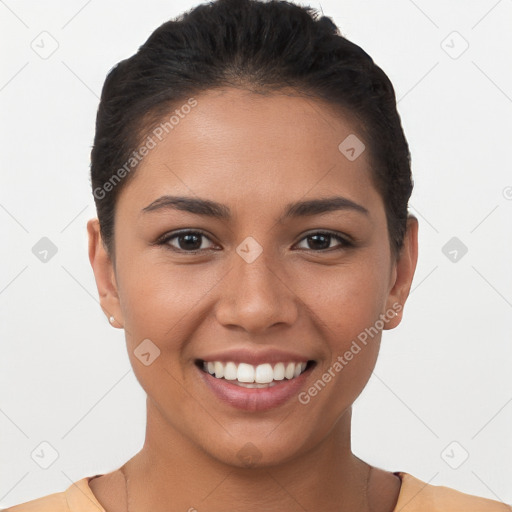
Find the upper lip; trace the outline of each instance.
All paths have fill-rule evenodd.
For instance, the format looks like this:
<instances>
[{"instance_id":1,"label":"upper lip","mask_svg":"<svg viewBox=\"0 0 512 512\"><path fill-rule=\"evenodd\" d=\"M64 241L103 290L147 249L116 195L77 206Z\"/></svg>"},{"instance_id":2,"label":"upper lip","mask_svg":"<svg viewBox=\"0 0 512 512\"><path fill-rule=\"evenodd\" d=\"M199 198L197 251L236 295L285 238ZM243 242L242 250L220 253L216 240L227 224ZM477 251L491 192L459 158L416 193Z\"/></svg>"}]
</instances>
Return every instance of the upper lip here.
<instances>
[{"instance_id":1,"label":"upper lip","mask_svg":"<svg viewBox=\"0 0 512 512\"><path fill-rule=\"evenodd\" d=\"M253 365L257 365L266 363L291 362L306 362L313 359L304 355L279 349L267 348L256 351L245 348L240 348L221 352L217 352L205 355L199 358L201 361L212 362L218 361L221 362L247 363Z\"/></svg>"}]
</instances>

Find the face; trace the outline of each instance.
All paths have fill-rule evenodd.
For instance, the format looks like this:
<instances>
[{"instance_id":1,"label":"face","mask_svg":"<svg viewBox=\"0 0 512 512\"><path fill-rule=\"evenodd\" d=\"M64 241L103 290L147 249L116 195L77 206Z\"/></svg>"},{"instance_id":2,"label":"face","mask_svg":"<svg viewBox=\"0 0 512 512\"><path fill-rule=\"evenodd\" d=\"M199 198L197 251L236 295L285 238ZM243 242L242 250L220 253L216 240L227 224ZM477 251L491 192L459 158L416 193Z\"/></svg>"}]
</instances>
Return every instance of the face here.
<instances>
[{"instance_id":1,"label":"face","mask_svg":"<svg viewBox=\"0 0 512 512\"><path fill-rule=\"evenodd\" d=\"M197 105L145 157L117 199L115 222L115 268L98 242L97 221L89 222L90 253L103 307L125 329L128 352L137 378L148 396L148 420L160 425L160 435L186 442L221 462L241 466L248 457L262 465L293 459L325 441L366 385L376 362L382 330L397 326L410 287L416 262L416 223L411 218L401 258L397 259L391 254L384 204L373 183L367 151L350 160L338 147L356 128L322 101L282 95L261 96L247 91L226 89L209 91L196 97ZM247 387L255 373L262 387Z\"/></svg>"}]
</instances>

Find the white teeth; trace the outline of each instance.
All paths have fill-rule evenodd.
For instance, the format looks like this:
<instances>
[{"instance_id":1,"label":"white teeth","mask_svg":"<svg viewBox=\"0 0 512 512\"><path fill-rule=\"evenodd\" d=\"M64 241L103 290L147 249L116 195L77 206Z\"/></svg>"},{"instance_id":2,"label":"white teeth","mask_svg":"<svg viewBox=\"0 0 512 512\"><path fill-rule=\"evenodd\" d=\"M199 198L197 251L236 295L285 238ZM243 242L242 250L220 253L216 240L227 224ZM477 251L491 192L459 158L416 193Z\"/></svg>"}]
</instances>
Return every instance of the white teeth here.
<instances>
[{"instance_id":1,"label":"white teeth","mask_svg":"<svg viewBox=\"0 0 512 512\"><path fill-rule=\"evenodd\" d=\"M237 376L237 381L242 382L250 383L255 382L254 375L255 377L255 371L254 366L245 363L241 363L238 365Z\"/></svg>"},{"instance_id":2,"label":"white teeth","mask_svg":"<svg viewBox=\"0 0 512 512\"><path fill-rule=\"evenodd\" d=\"M271 364L261 364L256 367L254 382L259 383L271 383L274 379L274 373Z\"/></svg>"},{"instance_id":3,"label":"white teeth","mask_svg":"<svg viewBox=\"0 0 512 512\"><path fill-rule=\"evenodd\" d=\"M237 366L232 362L228 362L224 367L224 378L227 380L236 380L237 378Z\"/></svg>"},{"instance_id":4,"label":"white teeth","mask_svg":"<svg viewBox=\"0 0 512 512\"><path fill-rule=\"evenodd\" d=\"M275 382L271 382L267 384L251 383L245 383L237 381L235 381L235 384L242 387L251 388L267 388L276 385L276 383Z\"/></svg>"},{"instance_id":5,"label":"white teeth","mask_svg":"<svg viewBox=\"0 0 512 512\"><path fill-rule=\"evenodd\" d=\"M275 364L274 367L268 363L261 364L256 366L245 363L239 363L238 365L233 362L208 361L203 363L203 369L216 378L223 378L227 380L235 381L244 387L266 387L276 385L274 381L278 381L295 378L305 371L308 362L295 363L291 362L286 363L280 362Z\"/></svg>"},{"instance_id":6,"label":"white teeth","mask_svg":"<svg viewBox=\"0 0 512 512\"><path fill-rule=\"evenodd\" d=\"M285 370L285 378L288 379L292 379L294 376L295 364L293 363L288 363Z\"/></svg>"},{"instance_id":7,"label":"white teeth","mask_svg":"<svg viewBox=\"0 0 512 512\"><path fill-rule=\"evenodd\" d=\"M223 365L219 362L215 362L214 364L213 362L215 377L218 378L222 378L224 375L224 369ZM211 362L207 363L210 364L210 363Z\"/></svg>"},{"instance_id":8,"label":"white teeth","mask_svg":"<svg viewBox=\"0 0 512 512\"><path fill-rule=\"evenodd\" d=\"M273 379L276 380L283 380L285 376L285 367L283 363L277 363L274 368L273 371L274 375Z\"/></svg>"}]
</instances>

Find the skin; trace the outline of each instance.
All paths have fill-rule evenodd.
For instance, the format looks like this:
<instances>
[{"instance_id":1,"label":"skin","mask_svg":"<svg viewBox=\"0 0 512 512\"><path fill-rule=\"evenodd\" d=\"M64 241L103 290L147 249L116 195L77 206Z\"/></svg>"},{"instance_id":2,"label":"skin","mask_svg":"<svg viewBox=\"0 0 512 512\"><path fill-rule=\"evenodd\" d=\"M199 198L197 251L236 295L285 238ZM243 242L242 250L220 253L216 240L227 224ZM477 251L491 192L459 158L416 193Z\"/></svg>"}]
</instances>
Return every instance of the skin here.
<instances>
[{"instance_id":1,"label":"skin","mask_svg":"<svg viewBox=\"0 0 512 512\"><path fill-rule=\"evenodd\" d=\"M104 312L115 317L114 327L125 328L127 348L134 373L147 395L147 426L144 447L123 466L128 478L131 512L187 511L193 506L200 512L282 510L393 511L400 489L400 478L377 467L372 469L366 502L364 488L371 466L351 453L351 406L368 382L379 354L381 331L306 405L295 399L266 412L240 411L216 399L198 377L195 358L231 347L276 347L305 354L316 362L305 387L313 385L351 345L354 339L396 304L404 305L409 293L417 261L417 219L409 217L404 245L397 259L390 249L384 204L372 181L367 150L351 162L337 148L342 140L356 132L354 124L323 101L279 94L264 96L243 90L227 88L197 95L198 105L144 159L117 199L115 222L115 258L111 258L102 245L97 218L88 221L89 255ZM233 217L228 221L171 209L142 213L143 208L165 194L207 198L230 207ZM366 208L368 215L348 208L306 217L276 221L290 202L341 195ZM108 512L126 511L124 478L118 470L90 481L91 489ZM186 239L175 238L160 246L153 243L162 235L186 228L205 232L199 254L187 253ZM150 366L142 365L133 351L147 337L162 351ZM257 240L264 252L249 264L235 250L248 235ZM261 458L248 468L237 454L250 441ZM355 246L346 246L334 238L307 239L321 229L355 239ZM384 330L398 326L403 310L385 323Z\"/></svg>"}]
</instances>

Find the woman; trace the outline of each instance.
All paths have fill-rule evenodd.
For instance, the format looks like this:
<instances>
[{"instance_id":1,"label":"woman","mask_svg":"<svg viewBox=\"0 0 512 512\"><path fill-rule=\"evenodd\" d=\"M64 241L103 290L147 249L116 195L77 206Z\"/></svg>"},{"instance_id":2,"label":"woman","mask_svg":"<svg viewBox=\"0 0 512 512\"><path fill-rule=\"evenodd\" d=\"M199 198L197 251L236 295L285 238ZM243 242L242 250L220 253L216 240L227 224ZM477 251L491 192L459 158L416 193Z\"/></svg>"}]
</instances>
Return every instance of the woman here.
<instances>
[{"instance_id":1,"label":"woman","mask_svg":"<svg viewBox=\"0 0 512 512\"><path fill-rule=\"evenodd\" d=\"M377 359L382 331L399 325L416 267L418 222L406 209L412 189L409 153L390 80L363 50L341 36L330 19L290 3L245 0L218 0L159 27L133 57L119 63L106 78L99 107L91 168L92 186L99 218L88 222L89 252L102 307L113 327L125 329L129 355L136 377L147 394L147 427L144 448L120 468L110 473L83 478L66 490L10 508L12 512L45 511L105 511L109 512L311 510L346 512L511 511L508 505L426 483L405 472L390 472L367 464L351 452L351 407L369 380Z\"/></svg>"}]
</instances>

